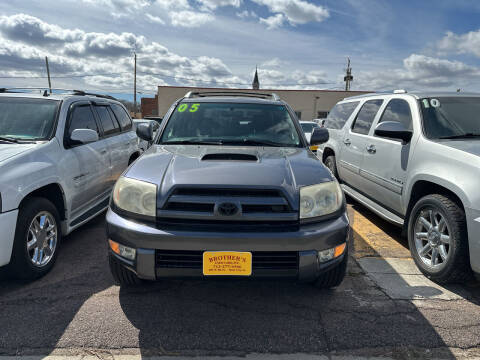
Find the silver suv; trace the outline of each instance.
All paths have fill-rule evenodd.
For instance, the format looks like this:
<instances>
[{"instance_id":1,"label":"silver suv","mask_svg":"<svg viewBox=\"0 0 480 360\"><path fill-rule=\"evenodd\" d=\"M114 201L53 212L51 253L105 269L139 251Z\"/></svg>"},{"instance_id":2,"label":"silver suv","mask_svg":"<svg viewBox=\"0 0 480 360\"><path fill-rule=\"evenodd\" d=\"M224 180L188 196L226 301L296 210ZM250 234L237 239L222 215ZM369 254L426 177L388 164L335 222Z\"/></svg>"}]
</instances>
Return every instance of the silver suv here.
<instances>
[{"instance_id":1,"label":"silver suv","mask_svg":"<svg viewBox=\"0 0 480 360\"><path fill-rule=\"evenodd\" d=\"M77 91L67 95L19 93L13 93L5 89L0 90L0 267L5 265L14 277L33 278L41 276L50 270L57 256L61 238L107 208L111 190L117 178L139 154L137 138L129 115L123 105L111 98L96 96Z\"/></svg>"},{"instance_id":2,"label":"silver suv","mask_svg":"<svg viewBox=\"0 0 480 360\"><path fill-rule=\"evenodd\" d=\"M430 279L443 283L464 281L473 271L478 275L480 271L480 199L479 185L480 165L480 95L463 93L408 93L402 89L386 94L371 94L347 98L337 104L329 114L326 124L330 137L328 142L320 147L319 155L327 166L340 181L346 193L385 219L404 228L407 234L411 253L419 269Z\"/></svg>"}]
</instances>

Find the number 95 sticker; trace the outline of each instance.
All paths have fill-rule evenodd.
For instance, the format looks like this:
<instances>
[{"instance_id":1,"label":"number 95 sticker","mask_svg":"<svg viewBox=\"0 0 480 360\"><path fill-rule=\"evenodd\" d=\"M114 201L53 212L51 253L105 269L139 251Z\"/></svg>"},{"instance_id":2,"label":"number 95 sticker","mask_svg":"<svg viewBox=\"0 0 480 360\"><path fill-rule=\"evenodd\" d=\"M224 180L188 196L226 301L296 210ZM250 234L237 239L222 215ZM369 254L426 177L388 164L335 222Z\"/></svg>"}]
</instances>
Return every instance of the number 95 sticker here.
<instances>
[{"instance_id":1,"label":"number 95 sticker","mask_svg":"<svg viewBox=\"0 0 480 360\"><path fill-rule=\"evenodd\" d=\"M184 112L189 108L189 112L191 112L192 113L197 111L200 105L201 104L195 103L196 104L191 104L190 107L188 106L190 105L186 103L182 103L177 109L178 112Z\"/></svg>"}]
</instances>

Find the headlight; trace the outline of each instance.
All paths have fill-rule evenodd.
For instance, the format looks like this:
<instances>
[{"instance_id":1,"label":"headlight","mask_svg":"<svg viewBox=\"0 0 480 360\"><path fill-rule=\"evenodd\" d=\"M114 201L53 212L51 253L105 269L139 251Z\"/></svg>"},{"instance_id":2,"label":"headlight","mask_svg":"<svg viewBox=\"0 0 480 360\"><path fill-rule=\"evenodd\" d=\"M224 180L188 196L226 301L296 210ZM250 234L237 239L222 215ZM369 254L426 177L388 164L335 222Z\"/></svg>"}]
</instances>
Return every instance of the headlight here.
<instances>
[{"instance_id":1,"label":"headlight","mask_svg":"<svg viewBox=\"0 0 480 360\"><path fill-rule=\"evenodd\" d=\"M343 193L337 181L328 182L300 188L300 219L324 216L333 213L341 208L343 201Z\"/></svg>"},{"instance_id":2,"label":"headlight","mask_svg":"<svg viewBox=\"0 0 480 360\"><path fill-rule=\"evenodd\" d=\"M120 177L114 187L113 198L114 204L119 208L123 210L137 214L155 217L156 213L156 185L146 182L125 177Z\"/></svg>"}]
</instances>

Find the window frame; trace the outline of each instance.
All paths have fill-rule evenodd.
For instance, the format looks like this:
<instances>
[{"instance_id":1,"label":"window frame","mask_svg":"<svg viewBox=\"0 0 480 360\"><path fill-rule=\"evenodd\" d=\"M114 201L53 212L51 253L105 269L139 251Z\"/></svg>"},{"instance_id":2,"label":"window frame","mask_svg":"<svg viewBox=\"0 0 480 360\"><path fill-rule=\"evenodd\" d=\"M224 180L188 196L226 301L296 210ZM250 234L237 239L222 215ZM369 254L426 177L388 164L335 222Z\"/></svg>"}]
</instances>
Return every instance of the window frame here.
<instances>
[{"instance_id":1,"label":"window frame","mask_svg":"<svg viewBox=\"0 0 480 360\"><path fill-rule=\"evenodd\" d=\"M116 118L117 117L112 117L109 111L110 104L108 103L94 103L93 102L92 107L94 110L94 116L96 116L97 123L101 125L101 136L98 136L102 139L108 138L114 136L120 135L122 133L122 129L119 122ZM100 115L97 111L96 107L105 107L107 110L107 112L111 119L114 125L118 126L116 128L118 130L111 133L106 134L103 125ZM112 112L113 114L113 109Z\"/></svg>"},{"instance_id":2,"label":"window frame","mask_svg":"<svg viewBox=\"0 0 480 360\"><path fill-rule=\"evenodd\" d=\"M410 111L411 129L412 133L414 130L414 123L413 116L414 112L412 110L411 104L407 100L403 98L396 97L394 98L388 99L388 102L384 105L380 116L376 122L374 123L376 128L382 121L382 119L388 106L391 102L395 100L399 100L405 102L407 105ZM402 142L402 140L401 139L397 139L381 136L375 135L375 133L371 134L376 138L388 140L398 142ZM380 113L380 108L379 111Z\"/></svg>"},{"instance_id":3,"label":"window frame","mask_svg":"<svg viewBox=\"0 0 480 360\"><path fill-rule=\"evenodd\" d=\"M70 104L67 114L66 119L64 130L63 140L63 144L65 149L69 149L89 144L71 144L69 137L69 131L72 120L73 111L78 107L86 106L90 107L91 113L92 111L93 118L97 126L98 131L99 141L103 136L103 128L101 127L97 118L95 110L92 107L91 101L81 100L82 101L77 101Z\"/></svg>"},{"instance_id":4,"label":"window frame","mask_svg":"<svg viewBox=\"0 0 480 360\"><path fill-rule=\"evenodd\" d=\"M120 127L120 133L122 133L130 131L133 129L133 121L130 115L123 105L116 103L108 103L110 109L114 116L115 121L116 120ZM124 127L122 126L120 121L115 113L114 108L114 106L119 106L124 112L127 116L129 120L130 124L128 127Z\"/></svg>"},{"instance_id":5,"label":"window frame","mask_svg":"<svg viewBox=\"0 0 480 360\"><path fill-rule=\"evenodd\" d=\"M370 99L366 100L359 106L354 118L350 126L349 130L351 134L362 136L369 136L370 133L373 127L373 125L377 123L377 120L380 113L385 104L385 99L383 98L373 98L375 99ZM378 108L378 109L373 118L368 131L367 133L361 133L354 131L354 128L359 115L364 106L369 102L373 102L371 101L381 101L381 103Z\"/></svg>"}]
</instances>

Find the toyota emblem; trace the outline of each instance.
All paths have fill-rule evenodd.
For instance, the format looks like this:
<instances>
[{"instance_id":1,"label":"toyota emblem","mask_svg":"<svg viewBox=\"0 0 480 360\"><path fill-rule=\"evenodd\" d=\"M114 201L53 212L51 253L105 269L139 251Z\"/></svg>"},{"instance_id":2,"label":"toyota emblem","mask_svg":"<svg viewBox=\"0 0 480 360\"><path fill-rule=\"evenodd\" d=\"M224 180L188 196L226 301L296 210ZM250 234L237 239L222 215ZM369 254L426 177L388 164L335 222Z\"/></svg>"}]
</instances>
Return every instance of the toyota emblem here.
<instances>
[{"instance_id":1,"label":"toyota emblem","mask_svg":"<svg viewBox=\"0 0 480 360\"><path fill-rule=\"evenodd\" d=\"M218 213L223 216L232 216L237 214L239 210L239 208L236 204L232 203L228 203L226 202L224 203L220 203L217 208L218 209Z\"/></svg>"}]
</instances>

